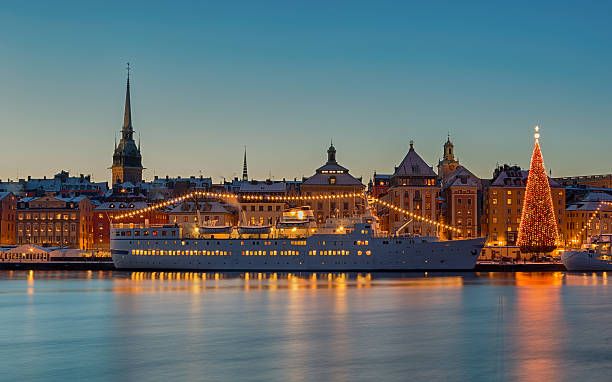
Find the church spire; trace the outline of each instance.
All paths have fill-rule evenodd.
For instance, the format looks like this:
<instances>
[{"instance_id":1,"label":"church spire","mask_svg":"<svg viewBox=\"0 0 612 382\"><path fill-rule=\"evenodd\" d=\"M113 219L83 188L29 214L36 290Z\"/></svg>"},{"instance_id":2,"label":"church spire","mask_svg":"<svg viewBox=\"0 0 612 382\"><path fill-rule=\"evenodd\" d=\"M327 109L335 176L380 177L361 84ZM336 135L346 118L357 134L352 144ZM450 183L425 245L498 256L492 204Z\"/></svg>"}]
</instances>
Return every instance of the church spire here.
<instances>
[{"instance_id":1,"label":"church spire","mask_svg":"<svg viewBox=\"0 0 612 382\"><path fill-rule=\"evenodd\" d=\"M244 154L243 169L242 180L244 181L248 181L247 161L247 156L246 147L245 145Z\"/></svg>"},{"instance_id":2,"label":"church spire","mask_svg":"<svg viewBox=\"0 0 612 382\"><path fill-rule=\"evenodd\" d=\"M130 71L131 69L129 63L127 65L127 79L126 94L124 116L124 120L123 124L122 133L123 138L133 139L133 131L131 113L130 87Z\"/></svg>"}]
</instances>

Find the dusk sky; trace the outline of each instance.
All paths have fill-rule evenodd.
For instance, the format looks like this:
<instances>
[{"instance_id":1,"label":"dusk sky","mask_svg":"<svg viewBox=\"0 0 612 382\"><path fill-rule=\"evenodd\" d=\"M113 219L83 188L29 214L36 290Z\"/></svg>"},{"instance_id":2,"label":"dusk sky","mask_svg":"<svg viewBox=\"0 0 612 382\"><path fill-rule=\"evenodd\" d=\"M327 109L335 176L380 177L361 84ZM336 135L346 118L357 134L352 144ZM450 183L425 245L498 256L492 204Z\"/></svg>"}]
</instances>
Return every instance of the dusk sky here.
<instances>
[{"instance_id":1,"label":"dusk sky","mask_svg":"<svg viewBox=\"0 0 612 382\"><path fill-rule=\"evenodd\" d=\"M541 124L541 144L546 165L557 176L611 173L612 161L612 5L608 2L461 2L307 1L181 2L70 2L4 2L0 11L0 123L2 127L0 179L51 176L61 170L92 175L96 181L110 181L114 137L122 127L127 61L131 66L133 128L141 134L144 177L204 174L217 181L241 175L243 147L248 147L249 176L257 179L311 176L324 161L331 138L337 149L337 160L366 183L374 172L391 173L405 155L412 139L418 152L432 167L442 155L442 145L450 132L459 161L480 177L490 177L497 162L528 167L533 144L533 125Z\"/></svg>"}]
</instances>

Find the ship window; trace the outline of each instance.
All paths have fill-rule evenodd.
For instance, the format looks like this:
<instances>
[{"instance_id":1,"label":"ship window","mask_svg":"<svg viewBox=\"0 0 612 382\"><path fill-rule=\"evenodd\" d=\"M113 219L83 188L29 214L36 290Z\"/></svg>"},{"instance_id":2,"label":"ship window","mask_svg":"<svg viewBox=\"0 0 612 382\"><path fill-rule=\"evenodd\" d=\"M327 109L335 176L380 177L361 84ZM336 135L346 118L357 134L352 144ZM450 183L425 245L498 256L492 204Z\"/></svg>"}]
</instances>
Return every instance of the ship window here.
<instances>
[{"instance_id":1,"label":"ship window","mask_svg":"<svg viewBox=\"0 0 612 382\"><path fill-rule=\"evenodd\" d=\"M161 231L161 235L163 236L167 236L167 231Z\"/></svg>"}]
</instances>

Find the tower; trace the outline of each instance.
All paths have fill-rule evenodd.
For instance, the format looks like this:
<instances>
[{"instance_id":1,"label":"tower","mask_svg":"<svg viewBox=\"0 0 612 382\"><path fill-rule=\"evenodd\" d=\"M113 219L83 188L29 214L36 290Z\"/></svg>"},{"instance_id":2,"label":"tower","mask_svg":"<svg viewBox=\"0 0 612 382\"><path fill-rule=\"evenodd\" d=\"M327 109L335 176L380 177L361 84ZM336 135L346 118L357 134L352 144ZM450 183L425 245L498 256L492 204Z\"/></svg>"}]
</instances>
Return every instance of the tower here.
<instances>
[{"instance_id":1,"label":"tower","mask_svg":"<svg viewBox=\"0 0 612 382\"><path fill-rule=\"evenodd\" d=\"M335 157L336 155L336 150L334 146L333 147L333 142L331 142L330 146L327 151L328 157L327 165L328 164L337 164Z\"/></svg>"},{"instance_id":2,"label":"tower","mask_svg":"<svg viewBox=\"0 0 612 382\"><path fill-rule=\"evenodd\" d=\"M443 160L439 161L438 168L438 176L443 179L445 178L453 172L454 172L459 165L459 163L454 157L454 146L450 139L450 133L447 140L444 145L444 151Z\"/></svg>"},{"instance_id":3,"label":"tower","mask_svg":"<svg viewBox=\"0 0 612 382\"><path fill-rule=\"evenodd\" d=\"M112 174L112 184L128 182L135 184L142 181L142 171L143 173L142 159L140 151L140 145L137 146L133 138L134 132L132 124L130 90L130 68L128 62L127 75L127 80L125 104L123 125L121 130L122 136L119 144L115 146L113 157L113 163L111 168Z\"/></svg>"},{"instance_id":4,"label":"tower","mask_svg":"<svg viewBox=\"0 0 612 382\"><path fill-rule=\"evenodd\" d=\"M246 147L245 145L244 156L243 165L243 169L242 180L244 181L248 181L247 161L247 156Z\"/></svg>"}]
</instances>

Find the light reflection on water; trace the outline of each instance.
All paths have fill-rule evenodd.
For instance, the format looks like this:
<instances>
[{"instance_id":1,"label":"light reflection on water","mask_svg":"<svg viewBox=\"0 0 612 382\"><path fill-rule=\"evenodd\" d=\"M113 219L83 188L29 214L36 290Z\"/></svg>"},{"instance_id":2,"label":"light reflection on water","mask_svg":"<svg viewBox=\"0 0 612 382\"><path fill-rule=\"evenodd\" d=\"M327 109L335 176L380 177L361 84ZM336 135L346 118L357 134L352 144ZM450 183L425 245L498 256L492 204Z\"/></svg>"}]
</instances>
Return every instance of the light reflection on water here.
<instances>
[{"instance_id":1,"label":"light reflection on water","mask_svg":"<svg viewBox=\"0 0 612 382\"><path fill-rule=\"evenodd\" d=\"M330 380L334 381L377 380L546 380L607 379L612 371L612 331L609 324L612 313L607 273L260 273L5 271L0 273L0 294L2 309L0 367L8 379L164 380L169 378L207 380Z\"/></svg>"}]
</instances>

